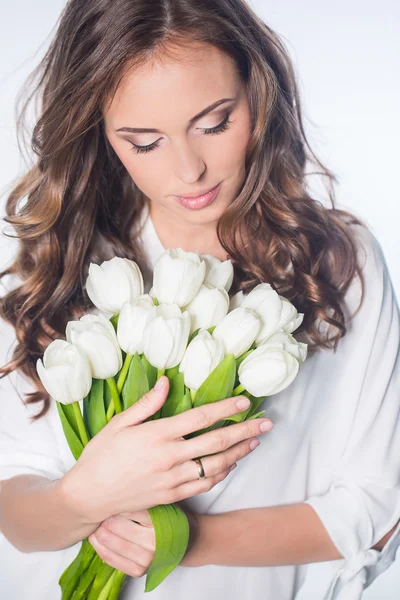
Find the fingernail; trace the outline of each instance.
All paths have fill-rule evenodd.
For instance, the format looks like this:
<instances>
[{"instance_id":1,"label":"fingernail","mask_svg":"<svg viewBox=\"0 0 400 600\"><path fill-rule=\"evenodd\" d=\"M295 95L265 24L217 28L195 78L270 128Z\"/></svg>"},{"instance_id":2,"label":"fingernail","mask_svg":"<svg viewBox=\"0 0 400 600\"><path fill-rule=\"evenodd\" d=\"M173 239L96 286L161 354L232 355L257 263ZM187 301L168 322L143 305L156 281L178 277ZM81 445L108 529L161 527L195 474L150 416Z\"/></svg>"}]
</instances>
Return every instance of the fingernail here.
<instances>
[{"instance_id":1,"label":"fingernail","mask_svg":"<svg viewBox=\"0 0 400 600\"><path fill-rule=\"evenodd\" d=\"M258 440L252 440L250 443L250 450L252 451L256 448L257 448L260 443L260 441Z\"/></svg>"},{"instance_id":2,"label":"fingernail","mask_svg":"<svg viewBox=\"0 0 400 600\"><path fill-rule=\"evenodd\" d=\"M273 426L272 422L268 421L263 421L260 426L260 430L263 432L266 432L271 430Z\"/></svg>"},{"instance_id":3,"label":"fingernail","mask_svg":"<svg viewBox=\"0 0 400 600\"><path fill-rule=\"evenodd\" d=\"M245 409L249 407L250 405L250 400L246 398L242 398L236 402L236 404L237 408L241 409Z\"/></svg>"},{"instance_id":4,"label":"fingernail","mask_svg":"<svg viewBox=\"0 0 400 600\"><path fill-rule=\"evenodd\" d=\"M156 390L160 390L163 387L164 383L164 379L162 376L157 382L154 389Z\"/></svg>"},{"instance_id":5,"label":"fingernail","mask_svg":"<svg viewBox=\"0 0 400 600\"><path fill-rule=\"evenodd\" d=\"M238 465L235 463L230 467L229 472L233 471L236 467Z\"/></svg>"}]
</instances>

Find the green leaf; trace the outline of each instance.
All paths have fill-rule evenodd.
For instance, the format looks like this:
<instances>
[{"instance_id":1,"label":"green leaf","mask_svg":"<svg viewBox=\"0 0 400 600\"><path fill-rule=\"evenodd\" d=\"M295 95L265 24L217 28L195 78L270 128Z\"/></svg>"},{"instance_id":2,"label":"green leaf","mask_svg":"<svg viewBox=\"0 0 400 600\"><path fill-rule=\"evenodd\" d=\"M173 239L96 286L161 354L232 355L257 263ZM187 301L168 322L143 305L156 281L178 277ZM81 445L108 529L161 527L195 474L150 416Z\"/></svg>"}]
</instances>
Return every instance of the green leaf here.
<instances>
[{"instance_id":1,"label":"green leaf","mask_svg":"<svg viewBox=\"0 0 400 600\"><path fill-rule=\"evenodd\" d=\"M87 600L96 600L103 589L106 585L108 581L111 576L116 571L113 567L106 563L104 563L97 572L91 588L87 596ZM112 584L110 581L109 585L110 589Z\"/></svg>"},{"instance_id":2,"label":"green leaf","mask_svg":"<svg viewBox=\"0 0 400 600\"><path fill-rule=\"evenodd\" d=\"M183 558L186 552L189 540L189 523L185 512L176 504L169 504L151 507L148 510L150 514L155 532L156 542L156 548L153 560L147 573L145 588L145 593L154 590L178 565Z\"/></svg>"},{"instance_id":3,"label":"green leaf","mask_svg":"<svg viewBox=\"0 0 400 600\"><path fill-rule=\"evenodd\" d=\"M92 387L90 391L89 398L87 405L87 419L89 427L89 432L92 439L107 423L104 402L104 379L93 379Z\"/></svg>"},{"instance_id":4,"label":"green leaf","mask_svg":"<svg viewBox=\"0 0 400 600\"><path fill-rule=\"evenodd\" d=\"M161 418L173 416L182 412L183 402L185 396L184 385L184 378L183 373L177 373L170 382L170 386L169 391L167 398L165 402L161 408L161 412L160 414ZM191 409L191 403L190 406Z\"/></svg>"},{"instance_id":5,"label":"green leaf","mask_svg":"<svg viewBox=\"0 0 400 600\"><path fill-rule=\"evenodd\" d=\"M72 403L70 404L64 404L62 405L64 414L69 424L78 438L79 440L80 438L79 428L78 426L75 415Z\"/></svg>"},{"instance_id":6,"label":"green leaf","mask_svg":"<svg viewBox=\"0 0 400 600\"><path fill-rule=\"evenodd\" d=\"M236 366L234 354L227 354L224 358L210 374L197 390L193 406L196 407L221 400L231 396L233 389L236 373Z\"/></svg>"},{"instance_id":7,"label":"green leaf","mask_svg":"<svg viewBox=\"0 0 400 600\"><path fill-rule=\"evenodd\" d=\"M149 387L149 390L153 388L157 380L157 368L152 365L151 364L147 359L143 353L141 359L144 367L146 371Z\"/></svg>"},{"instance_id":8,"label":"green leaf","mask_svg":"<svg viewBox=\"0 0 400 600\"><path fill-rule=\"evenodd\" d=\"M255 413L259 407L264 401L267 397L266 396L262 397L256 397L250 394L251 406L247 416L246 420L249 420Z\"/></svg>"},{"instance_id":9,"label":"green leaf","mask_svg":"<svg viewBox=\"0 0 400 600\"><path fill-rule=\"evenodd\" d=\"M57 408L61 421L63 430L67 441L71 451L76 461L80 456L83 450L83 445L80 439L70 424L65 414L64 410L67 405L63 405L57 401L56 404Z\"/></svg>"},{"instance_id":10,"label":"green leaf","mask_svg":"<svg viewBox=\"0 0 400 600\"><path fill-rule=\"evenodd\" d=\"M189 344L198 334L201 328L200 327L194 331L190 336L188 340L188 346Z\"/></svg>"},{"instance_id":11,"label":"green leaf","mask_svg":"<svg viewBox=\"0 0 400 600\"><path fill-rule=\"evenodd\" d=\"M258 413L253 415L246 420L249 420L259 418L261 416L265 413L265 410L262 411Z\"/></svg>"},{"instance_id":12,"label":"green leaf","mask_svg":"<svg viewBox=\"0 0 400 600\"><path fill-rule=\"evenodd\" d=\"M87 597L87 592L103 563L102 559L95 553L93 558L86 570L85 570L78 583L74 594L73 596L73 600L85 600Z\"/></svg>"},{"instance_id":13,"label":"green leaf","mask_svg":"<svg viewBox=\"0 0 400 600\"><path fill-rule=\"evenodd\" d=\"M112 397L112 396L109 384L105 385L104 386L104 402L105 412L107 413Z\"/></svg>"},{"instance_id":14,"label":"green leaf","mask_svg":"<svg viewBox=\"0 0 400 600\"><path fill-rule=\"evenodd\" d=\"M119 314L115 314L109 319L112 324L116 333L117 330L117 326L119 318Z\"/></svg>"},{"instance_id":15,"label":"green leaf","mask_svg":"<svg viewBox=\"0 0 400 600\"><path fill-rule=\"evenodd\" d=\"M94 549L86 538L84 539L79 552L76 557L64 571L61 576L58 582L62 591L62 600L70 600L72 597L76 588L81 575L85 572L96 553Z\"/></svg>"},{"instance_id":16,"label":"green leaf","mask_svg":"<svg viewBox=\"0 0 400 600\"><path fill-rule=\"evenodd\" d=\"M138 353L136 352L130 363L128 374L123 387L122 392L123 405L124 409L128 408L138 401L143 395L149 391L149 385L147 377L146 370Z\"/></svg>"},{"instance_id":17,"label":"green leaf","mask_svg":"<svg viewBox=\"0 0 400 600\"><path fill-rule=\"evenodd\" d=\"M190 390L186 391L181 401L175 411L174 414L175 415L179 414L188 410L192 408L192 403L190 394Z\"/></svg>"}]
</instances>

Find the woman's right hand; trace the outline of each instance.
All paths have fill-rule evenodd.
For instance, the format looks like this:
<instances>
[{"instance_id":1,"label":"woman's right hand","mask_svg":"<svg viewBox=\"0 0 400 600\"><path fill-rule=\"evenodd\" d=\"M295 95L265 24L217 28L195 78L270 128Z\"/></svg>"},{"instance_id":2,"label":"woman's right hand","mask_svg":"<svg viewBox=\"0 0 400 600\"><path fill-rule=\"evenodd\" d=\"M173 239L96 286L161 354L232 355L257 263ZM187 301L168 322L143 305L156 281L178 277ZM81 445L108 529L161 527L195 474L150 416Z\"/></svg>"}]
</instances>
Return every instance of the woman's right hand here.
<instances>
[{"instance_id":1,"label":"woman's right hand","mask_svg":"<svg viewBox=\"0 0 400 600\"><path fill-rule=\"evenodd\" d=\"M160 389L153 388L135 404L113 418L85 447L77 462L63 478L63 489L79 508L79 512L88 523L99 523L114 514L144 510L156 505L173 503L209 490L228 475L231 466L251 452L250 443L261 433L260 426L264 421L272 425L269 419L263 418L251 420L210 431L189 439L183 439L185 435L208 427L219 421L242 411L244 407L237 407L237 402L245 397L233 397L192 409L175 416L143 422L161 408L168 396L169 382L165 375L158 380L164 384ZM206 478L199 480L197 465L192 459L201 456Z\"/></svg>"}]
</instances>

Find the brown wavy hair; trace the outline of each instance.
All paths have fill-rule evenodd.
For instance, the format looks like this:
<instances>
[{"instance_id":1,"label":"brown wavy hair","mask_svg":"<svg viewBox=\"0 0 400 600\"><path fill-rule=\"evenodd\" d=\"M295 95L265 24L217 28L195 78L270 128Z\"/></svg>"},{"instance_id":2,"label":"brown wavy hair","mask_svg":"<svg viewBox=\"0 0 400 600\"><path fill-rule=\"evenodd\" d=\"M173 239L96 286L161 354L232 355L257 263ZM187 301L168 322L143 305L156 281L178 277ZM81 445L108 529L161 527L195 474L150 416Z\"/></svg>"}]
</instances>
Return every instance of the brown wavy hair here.
<instances>
[{"instance_id":1,"label":"brown wavy hair","mask_svg":"<svg viewBox=\"0 0 400 600\"><path fill-rule=\"evenodd\" d=\"M110 145L103 130L102 109L113 95L127 69L171 52L182 43L210 43L233 58L247 88L251 114L251 134L246 157L246 176L239 193L218 222L218 235L236 270L231 292L247 291L260 282L269 282L304 314L304 322L297 332L305 332L311 349L335 348L346 330L342 299L354 275L363 279L357 260L357 249L350 223L364 224L346 211L336 210L333 184L338 178L315 157L304 132L299 94L294 69L281 39L241 0L70 0L66 5L46 55L27 80L34 90L25 97L25 88L17 101L18 133L22 131L31 99L40 100L40 115L34 127L30 142L36 161L14 186L7 199L5 221L13 227L19 246L15 260L0 276L17 275L20 284L1 298L0 316L14 326L18 343L11 359L0 371L2 378L18 368L33 382L37 391L27 394L27 403L44 402L37 419L48 411L50 399L36 373L36 362L52 339L64 338L67 321L81 316L93 307L84 289L89 263L106 261L103 239L109 243L114 255L135 260L145 271L146 261L135 226L146 201ZM316 165L326 182L332 208L327 208L307 190L307 160ZM319 324L329 325L330 337L320 331Z\"/></svg>"}]
</instances>

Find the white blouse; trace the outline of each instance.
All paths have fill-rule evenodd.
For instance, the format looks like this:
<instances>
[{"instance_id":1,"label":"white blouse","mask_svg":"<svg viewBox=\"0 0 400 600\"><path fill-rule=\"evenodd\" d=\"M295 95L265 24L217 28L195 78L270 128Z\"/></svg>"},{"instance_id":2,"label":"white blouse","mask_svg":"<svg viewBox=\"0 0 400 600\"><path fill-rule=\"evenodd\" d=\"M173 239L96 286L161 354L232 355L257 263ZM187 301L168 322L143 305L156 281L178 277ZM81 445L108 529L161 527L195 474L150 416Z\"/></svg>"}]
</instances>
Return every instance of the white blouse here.
<instances>
[{"instance_id":1,"label":"white blouse","mask_svg":"<svg viewBox=\"0 0 400 600\"><path fill-rule=\"evenodd\" d=\"M259 437L260 447L239 462L236 470L211 490L187 500L187 505L197 513L214 514L241 509L307 502L316 512L344 559L307 565L270 567L241 567L210 565L199 567L177 567L154 592L144 593L145 577L129 578L121 595L122 600L205 600L219 600L223 596L236 600L358 600L367 586L394 561L400 538L400 524L381 552L371 549L400 519L400 368L399 353L400 327L399 310L382 250L374 235L358 226L353 226L364 265L365 297L359 312L348 324L347 334L339 343L337 351L322 350L308 356L293 384L278 394L265 399L259 410L275 424L272 431ZM28 417L38 409L25 407L22 402L23 394L32 390L31 384L17 372L0 381L0 481L24 473L44 475L52 479L59 478L72 467L75 461L65 440L54 401L46 416L31 424ZM0 533L0 597L9 600L53 600L61 598L58 577L79 551L80 542L65 550L25 554L18 551ZM149 214L141 236L151 265L164 250ZM15 339L13 329L2 321L0 335L0 358L2 366L11 355L10 349ZM352 314L359 304L360 282L356 277L345 295L347 314ZM145 281L145 292L149 291L150 281Z\"/></svg>"}]
</instances>

